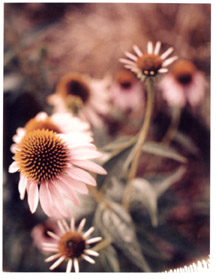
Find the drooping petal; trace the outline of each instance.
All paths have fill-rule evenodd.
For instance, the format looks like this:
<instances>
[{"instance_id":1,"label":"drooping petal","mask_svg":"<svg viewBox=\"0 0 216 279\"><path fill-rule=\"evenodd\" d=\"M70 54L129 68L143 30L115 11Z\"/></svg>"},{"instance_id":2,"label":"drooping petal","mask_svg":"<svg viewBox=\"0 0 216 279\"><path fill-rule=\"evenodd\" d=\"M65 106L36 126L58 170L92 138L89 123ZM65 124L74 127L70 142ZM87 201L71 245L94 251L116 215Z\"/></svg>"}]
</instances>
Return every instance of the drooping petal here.
<instances>
[{"instance_id":1,"label":"drooping petal","mask_svg":"<svg viewBox=\"0 0 216 279\"><path fill-rule=\"evenodd\" d=\"M9 166L9 170L8 170L10 173L14 173L18 171L19 169L18 165L16 161L15 161Z\"/></svg>"},{"instance_id":2,"label":"drooping petal","mask_svg":"<svg viewBox=\"0 0 216 279\"><path fill-rule=\"evenodd\" d=\"M85 160L98 158L102 156L102 154L100 152L83 147L79 147L75 148L71 150L70 151L72 161L73 159L76 160Z\"/></svg>"},{"instance_id":3,"label":"drooping petal","mask_svg":"<svg viewBox=\"0 0 216 279\"><path fill-rule=\"evenodd\" d=\"M34 213L36 211L38 204L39 199L39 195L37 183L33 182L31 182L27 184L28 201L28 202L30 209L31 213Z\"/></svg>"},{"instance_id":4,"label":"drooping petal","mask_svg":"<svg viewBox=\"0 0 216 279\"><path fill-rule=\"evenodd\" d=\"M20 179L18 185L18 190L20 194L20 199L23 200L25 196L25 192L28 182L28 180L24 175L20 174Z\"/></svg>"},{"instance_id":5,"label":"drooping petal","mask_svg":"<svg viewBox=\"0 0 216 279\"><path fill-rule=\"evenodd\" d=\"M71 168L67 170L68 175L69 175L73 178L88 184L94 186L98 185L97 184L96 181L90 174L83 170L78 168L74 167L71 166Z\"/></svg>"},{"instance_id":6,"label":"drooping petal","mask_svg":"<svg viewBox=\"0 0 216 279\"><path fill-rule=\"evenodd\" d=\"M79 271L79 264L77 258L74 258L74 268L76 273L80 272Z\"/></svg>"},{"instance_id":7,"label":"drooping petal","mask_svg":"<svg viewBox=\"0 0 216 279\"><path fill-rule=\"evenodd\" d=\"M50 181L48 183L47 181L49 191L50 191L52 198L53 203L54 205L63 216L66 217L68 216L68 213L66 208L62 197L59 191L55 185L55 184Z\"/></svg>"},{"instance_id":8,"label":"drooping petal","mask_svg":"<svg viewBox=\"0 0 216 279\"><path fill-rule=\"evenodd\" d=\"M105 169L99 165L98 165L95 163L91 161L87 160L72 160L73 164L81 168L85 169L89 171L94 172L98 174L106 175L107 173Z\"/></svg>"},{"instance_id":9,"label":"drooping petal","mask_svg":"<svg viewBox=\"0 0 216 279\"><path fill-rule=\"evenodd\" d=\"M61 255L62 254L58 253L56 254L55 254L45 259L45 262L49 262L54 260L60 257Z\"/></svg>"},{"instance_id":10,"label":"drooping petal","mask_svg":"<svg viewBox=\"0 0 216 279\"><path fill-rule=\"evenodd\" d=\"M81 257L88 262L92 264L96 263L95 262L95 260L94 260L88 256L83 254L82 253Z\"/></svg>"},{"instance_id":11,"label":"drooping petal","mask_svg":"<svg viewBox=\"0 0 216 279\"><path fill-rule=\"evenodd\" d=\"M79 199L73 189L69 188L71 187L66 184L63 184L63 181L61 184L61 190L70 200L71 201L77 206L80 206L80 202Z\"/></svg>"},{"instance_id":12,"label":"drooping petal","mask_svg":"<svg viewBox=\"0 0 216 279\"><path fill-rule=\"evenodd\" d=\"M50 200L48 191L46 183L42 183L40 186L40 188L39 193L41 206L45 213L50 217L52 216L52 210L50 204Z\"/></svg>"},{"instance_id":13,"label":"drooping petal","mask_svg":"<svg viewBox=\"0 0 216 279\"><path fill-rule=\"evenodd\" d=\"M62 183L67 186L72 190L70 191L74 190L80 193L84 194L88 194L89 191L85 183L84 183L73 178L69 175L61 174L62 175L57 178L59 179L56 179L56 183L62 184L60 183L64 182ZM69 192L66 194L71 194L73 197L73 192ZM65 189L64 187L64 189L62 188L63 192ZM67 190L68 192L68 189Z\"/></svg>"},{"instance_id":14,"label":"drooping petal","mask_svg":"<svg viewBox=\"0 0 216 279\"><path fill-rule=\"evenodd\" d=\"M69 272L71 272L73 263L73 260L71 259L69 259L67 265L66 270L67 274Z\"/></svg>"},{"instance_id":15,"label":"drooping petal","mask_svg":"<svg viewBox=\"0 0 216 279\"><path fill-rule=\"evenodd\" d=\"M65 259L66 257L65 256L61 256L55 263L54 261L54 264L50 266L50 268L48 269L52 270L59 266Z\"/></svg>"}]
</instances>

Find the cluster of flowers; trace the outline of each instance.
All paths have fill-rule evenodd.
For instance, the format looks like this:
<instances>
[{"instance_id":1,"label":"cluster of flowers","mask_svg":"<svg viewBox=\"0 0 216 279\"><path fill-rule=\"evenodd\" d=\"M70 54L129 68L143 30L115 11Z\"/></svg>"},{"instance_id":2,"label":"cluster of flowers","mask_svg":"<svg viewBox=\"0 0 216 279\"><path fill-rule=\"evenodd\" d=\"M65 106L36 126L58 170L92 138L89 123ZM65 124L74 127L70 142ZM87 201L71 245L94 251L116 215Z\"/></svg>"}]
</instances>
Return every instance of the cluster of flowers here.
<instances>
[{"instance_id":1,"label":"cluster of flowers","mask_svg":"<svg viewBox=\"0 0 216 279\"><path fill-rule=\"evenodd\" d=\"M76 272L79 271L78 257L94 264L94 260L89 256L99 256L96 251L89 249L89 245L101 240L101 237L89 238L93 231L93 227L84 232L85 219L82 220L77 229L75 229L75 219L71 218L70 227L64 219L72 217L65 203L65 197L69 198L75 205L80 206L78 193L87 194L89 190L87 185L96 186L96 179L88 172L105 175L107 171L93 160L101 156L93 142L93 136L89 125L100 126L102 122L100 115L108 113L112 104L124 111L131 109L137 111L144 111L144 97L142 84L136 79L133 73L142 81L168 71L167 66L177 60L176 56L167 58L173 51L172 47L159 56L161 43L157 42L154 49L151 41L147 46L147 53L143 53L137 46L133 46L134 54L125 51L126 59L119 59L130 71L120 71L112 85L109 76L101 81L92 79L87 76L76 73L70 73L62 77L57 85L56 92L48 97L47 102L54 106L54 112L50 117L44 112L37 114L34 118L29 120L23 128L18 128L13 138L14 143L11 147L11 152L14 153L13 161L8 170L12 173L19 171L20 175L18 187L20 197L23 201L26 191L30 211L34 214L40 201L41 207L47 216L57 219L58 228L56 232L48 231L51 241L47 241L42 245L43 251L55 252L55 254L47 258L47 262L56 260L50 268L51 271L67 259L67 272L71 272L73 264ZM174 65L169 74L164 77L160 83L164 97L170 105L183 107L188 102L192 105L198 104L204 96L204 78L191 61L181 60Z\"/></svg>"}]
</instances>

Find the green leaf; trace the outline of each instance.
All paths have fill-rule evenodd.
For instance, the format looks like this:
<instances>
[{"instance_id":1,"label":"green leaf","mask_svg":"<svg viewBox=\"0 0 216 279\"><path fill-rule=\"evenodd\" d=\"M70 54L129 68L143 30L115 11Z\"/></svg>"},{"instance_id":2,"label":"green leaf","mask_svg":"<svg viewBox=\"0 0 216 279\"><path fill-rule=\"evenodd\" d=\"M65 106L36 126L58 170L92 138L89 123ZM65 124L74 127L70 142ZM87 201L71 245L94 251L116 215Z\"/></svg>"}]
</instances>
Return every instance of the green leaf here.
<instances>
[{"instance_id":1,"label":"green leaf","mask_svg":"<svg viewBox=\"0 0 216 279\"><path fill-rule=\"evenodd\" d=\"M106 170L108 174L105 176L98 176L97 179L98 185L97 183L97 187L99 190L102 186L104 190L111 182L112 177L120 178L123 174L122 170L122 166L129 154L132 147L131 146L127 148L114 155L115 156L108 155L109 157L106 161L103 166Z\"/></svg>"},{"instance_id":2,"label":"green leaf","mask_svg":"<svg viewBox=\"0 0 216 279\"><path fill-rule=\"evenodd\" d=\"M118 150L129 147L131 145L134 143L135 143L136 139L135 137L124 136L124 137L117 138L117 139L103 147L101 149L102 152L109 152L114 150Z\"/></svg>"},{"instance_id":3,"label":"green leaf","mask_svg":"<svg viewBox=\"0 0 216 279\"><path fill-rule=\"evenodd\" d=\"M132 180L130 185L132 188L130 199L130 203L131 203L130 207L137 207L139 203L140 204L147 209L148 212L151 218L151 221L153 226L157 226L158 222L157 217L157 196L156 192L150 183L146 180L142 178L137 178Z\"/></svg>"},{"instance_id":4,"label":"green leaf","mask_svg":"<svg viewBox=\"0 0 216 279\"><path fill-rule=\"evenodd\" d=\"M113 246L111 245L109 245L109 246L105 248L100 251L100 260L104 267L107 272L120 272L120 267L117 253Z\"/></svg>"},{"instance_id":5,"label":"green leaf","mask_svg":"<svg viewBox=\"0 0 216 279\"><path fill-rule=\"evenodd\" d=\"M198 155L199 153L199 149L196 145L191 138L184 134L178 131L175 136L174 140L182 146L188 151L192 154L194 155Z\"/></svg>"},{"instance_id":6,"label":"green leaf","mask_svg":"<svg viewBox=\"0 0 216 279\"><path fill-rule=\"evenodd\" d=\"M99 205L96 211L95 218L95 225L104 237L112 239L113 244L117 246L127 258L142 270L147 272L151 271L142 253L139 242L138 242L132 220L130 216L124 209L121 205L113 202L109 202L109 207L107 207L103 204Z\"/></svg>"},{"instance_id":7,"label":"green leaf","mask_svg":"<svg viewBox=\"0 0 216 279\"><path fill-rule=\"evenodd\" d=\"M186 168L183 166L181 166L173 173L160 180L153 184L157 197L158 198L171 186L175 183L182 179L182 178L186 171Z\"/></svg>"},{"instance_id":8,"label":"green leaf","mask_svg":"<svg viewBox=\"0 0 216 279\"><path fill-rule=\"evenodd\" d=\"M172 159L179 162L184 163L188 162L187 161L187 159L179 154L173 149L169 147L163 145L159 143L153 142L147 142L143 144L142 151L150 154L167 158Z\"/></svg>"}]
</instances>

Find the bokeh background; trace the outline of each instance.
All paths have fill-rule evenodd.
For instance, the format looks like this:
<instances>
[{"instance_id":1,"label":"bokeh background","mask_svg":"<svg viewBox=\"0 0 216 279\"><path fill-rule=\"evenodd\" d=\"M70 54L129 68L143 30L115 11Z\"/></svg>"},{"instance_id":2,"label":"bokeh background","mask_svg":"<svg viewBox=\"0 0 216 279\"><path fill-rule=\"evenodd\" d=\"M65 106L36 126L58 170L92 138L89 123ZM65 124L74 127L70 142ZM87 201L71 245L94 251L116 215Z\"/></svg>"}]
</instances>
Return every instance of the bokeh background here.
<instances>
[{"instance_id":1,"label":"bokeh background","mask_svg":"<svg viewBox=\"0 0 216 279\"><path fill-rule=\"evenodd\" d=\"M72 71L88 74L96 78L102 78L107 74L113 76L124 67L118 61L123 55L125 50L130 50L133 44L139 45L144 50L148 41L162 41L164 50L169 46L173 46L177 55L181 58L190 59L205 75L207 82L207 86L205 98L201 105L193 109L188 107L183 110L179 129L191 137L199 150L199 154L195 156L186 151L180 151L189 158L189 171L181 183L177 183L168 192L165 198L160 199L159 208L169 212L166 216L167 223L172 232L172 236L166 233L167 227L159 227L154 231L164 237L164 243L155 238L155 242L160 249L169 251L172 256L164 259L155 259L155 255L146 255L154 272L177 267L190 262L198 257L206 257L209 253L209 190L210 138L210 90L211 4L173 4L79 3L5 3L4 8L4 124L3 161L4 165L3 190L3 270L11 272L35 272L48 271L48 264L44 262L44 257L33 244L30 232L34 226L47 218L38 210L36 214L31 214L28 208L27 201L20 201L17 186L19 176L15 174L8 174L8 167L12 161L12 154L10 150L13 135L18 127L23 127L27 121L37 113L43 110L49 113L53 110L46 102L47 96L55 91L55 87L60 77L66 73ZM153 122L159 123L160 130L155 134L159 138L167 128L169 116L167 106L160 106L162 101L159 95ZM123 258L121 265L123 271L141 271L136 267L130 264ZM106 271L100 262L94 267L94 271ZM82 271L91 271L92 266L86 266ZM167 243L168 239L173 243L170 247Z\"/></svg>"}]
</instances>

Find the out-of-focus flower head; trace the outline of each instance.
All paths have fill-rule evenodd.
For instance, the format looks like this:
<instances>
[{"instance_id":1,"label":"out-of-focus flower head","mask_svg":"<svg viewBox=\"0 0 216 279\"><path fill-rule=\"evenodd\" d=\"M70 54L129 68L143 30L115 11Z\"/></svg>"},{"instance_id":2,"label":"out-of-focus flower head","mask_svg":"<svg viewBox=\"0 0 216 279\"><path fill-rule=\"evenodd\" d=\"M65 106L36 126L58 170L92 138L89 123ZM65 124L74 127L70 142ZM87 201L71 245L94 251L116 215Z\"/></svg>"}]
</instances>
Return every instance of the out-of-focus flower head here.
<instances>
[{"instance_id":1,"label":"out-of-focus flower head","mask_svg":"<svg viewBox=\"0 0 216 279\"><path fill-rule=\"evenodd\" d=\"M108 89L110 79L107 77L102 80L93 79L88 76L77 73L68 73L61 78L58 83L54 94L48 96L47 100L49 104L54 106L54 112L70 112L79 116L80 118L89 122L94 126L98 127L103 123L100 115L104 115L108 113L110 109Z\"/></svg>"},{"instance_id":2,"label":"out-of-focus flower head","mask_svg":"<svg viewBox=\"0 0 216 279\"><path fill-rule=\"evenodd\" d=\"M112 97L112 101L113 105L123 111L135 110L136 112L139 111L144 111L144 107L145 101L144 96L143 85L138 81L134 75L134 74L127 70L123 70L118 72L115 80L113 84L110 89L110 92Z\"/></svg>"},{"instance_id":3,"label":"out-of-focus flower head","mask_svg":"<svg viewBox=\"0 0 216 279\"><path fill-rule=\"evenodd\" d=\"M54 130L53 125L51 129L42 126L35 129L31 129L27 133L24 129L23 136L19 135L16 140L16 144L13 150L15 154L13 158L14 162L9 167L9 173L20 171L20 178L18 188L20 194L20 198L24 199L26 190L28 195L28 203L32 214L36 211L39 200L42 208L46 214L50 217L60 218L68 216L68 211L65 205L63 198L65 194L74 204L79 205L79 200L75 192L87 194L88 190L86 184L96 186L96 181L88 172L88 171L106 175L106 171L100 166L91 160L102 156L96 149L96 147L92 142L92 137L84 132L78 127L71 132L63 134L58 130ZM28 126L34 126L33 124L29 121ZM38 123L36 120L36 127Z\"/></svg>"},{"instance_id":4,"label":"out-of-focus flower head","mask_svg":"<svg viewBox=\"0 0 216 279\"><path fill-rule=\"evenodd\" d=\"M131 71L136 73L138 77L142 80L145 80L147 76L148 77L153 77L157 75L162 73L166 73L168 70L166 67L172 63L179 57L175 56L172 57L168 58L167 57L175 50L171 47L164 52L163 54L159 55L160 50L161 46L161 42L157 41L155 48L153 48L153 44L150 40L147 45L147 53L143 53L139 48L138 46L134 45L133 48L135 55L131 53L126 51L125 54L127 58L126 59L124 58L120 59L121 63L125 64L124 67L131 70Z\"/></svg>"},{"instance_id":5,"label":"out-of-focus flower head","mask_svg":"<svg viewBox=\"0 0 216 279\"><path fill-rule=\"evenodd\" d=\"M38 224L32 228L31 235L33 239L33 243L42 253L47 254L48 252L43 250L43 246L42 244L43 242L50 243L55 243L55 240L47 234L47 231L50 231L56 234L60 234L60 230L56 222L57 221L55 221L51 219L47 219L45 222Z\"/></svg>"},{"instance_id":6,"label":"out-of-focus flower head","mask_svg":"<svg viewBox=\"0 0 216 279\"><path fill-rule=\"evenodd\" d=\"M191 61L187 60L178 60L173 66L168 74L161 80L160 85L164 99L167 101L170 106L174 106L183 107L188 103L192 106L196 106L202 101L205 94L205 86L206 84L203 72L198 71L196 67Z\"/></svg>"},{"instance_id":7,"label":"out-of-focus flower head","mask_svg":"<svg viewBox=\"0 0 216 279\"><path fill-rule=\"evenodd\" d=\"M90 235L94 232L94 227L89 228L86 232L83 232L84 227L87 219L82 219L76 231L75 222L73 218L72 218L70 223L70 227L64 219L58 221L58 225L61 232L58 234L48 231L47 234L54 239L55 243L49 243L47 242L43 243L43 250L56 253L45 259L46 262L50 262L56 260L50 267L49 269L52 270L59 266L62 262L67 261L66 272L71 272L74 265L75 272L79 272L79 264L78 259L81 258L90 263L93 264L96 262L89 256L99 256L98 252L90 249L90 245L97 242L101 241L102 237L96 237L89 239Z\"/></svg>"},{"instance_id":8,"label":"out-of-focus flower head","mask_svg":"<svg viewBox=\"0 0 216 279\"><path fill-rule=\"evenodd\" d=\"M26 124L24 128L19 127L16 131L16 133L13 137L13 141L16 143L11 145L11 152L14 153L18 144L26 133L39 129L42 130L42 129L51 131L62 134L66 134L71 133L71 136L78 133L82 133L86 140L90 142L93 141L92 134L90 130L90 125L86 122L82 121L78 118L73 116L69 113L56 113L50 116L49 116L44 112L40 112L33 118L29 120Z\"/></svg>"}]
</instances>

